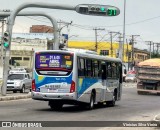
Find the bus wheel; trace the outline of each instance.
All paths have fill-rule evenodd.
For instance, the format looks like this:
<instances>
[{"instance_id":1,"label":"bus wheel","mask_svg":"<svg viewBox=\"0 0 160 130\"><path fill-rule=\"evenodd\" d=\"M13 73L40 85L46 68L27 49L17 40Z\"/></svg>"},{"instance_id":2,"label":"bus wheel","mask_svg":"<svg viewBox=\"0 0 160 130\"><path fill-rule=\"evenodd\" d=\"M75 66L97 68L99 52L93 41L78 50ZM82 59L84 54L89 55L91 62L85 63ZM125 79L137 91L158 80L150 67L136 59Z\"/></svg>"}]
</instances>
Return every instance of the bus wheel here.
<instances>
[{"instance_id":1,"label":"bus wheel","mask_svg":"<svg viewBox=\"0 0 160 130\"><path fill-rule=\"evenodd\" d=\"M94 104L95 98L93 91L91 94L90 101L88 108L90 110L94 108Z\"/></svg>"}]
</instances>

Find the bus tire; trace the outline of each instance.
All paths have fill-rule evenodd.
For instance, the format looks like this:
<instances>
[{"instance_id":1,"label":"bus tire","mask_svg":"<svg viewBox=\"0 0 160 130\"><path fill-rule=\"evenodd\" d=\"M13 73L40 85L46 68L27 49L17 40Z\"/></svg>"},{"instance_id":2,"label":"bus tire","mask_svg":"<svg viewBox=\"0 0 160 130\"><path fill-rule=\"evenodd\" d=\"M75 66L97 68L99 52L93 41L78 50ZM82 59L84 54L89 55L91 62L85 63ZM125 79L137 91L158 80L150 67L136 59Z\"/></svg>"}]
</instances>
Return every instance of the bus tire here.
<instances>
[{"instance_id":1,"label":"bus tire","mask_svg":"<svg viewBox=\"0 0 160 130\"><path fill-rule=\"evenodd\" d=\"M88 106L88 109L91 110L94 108L95 96L95 94L93 92L91 93L90 102Z\"/></svg>"}]
</instances>

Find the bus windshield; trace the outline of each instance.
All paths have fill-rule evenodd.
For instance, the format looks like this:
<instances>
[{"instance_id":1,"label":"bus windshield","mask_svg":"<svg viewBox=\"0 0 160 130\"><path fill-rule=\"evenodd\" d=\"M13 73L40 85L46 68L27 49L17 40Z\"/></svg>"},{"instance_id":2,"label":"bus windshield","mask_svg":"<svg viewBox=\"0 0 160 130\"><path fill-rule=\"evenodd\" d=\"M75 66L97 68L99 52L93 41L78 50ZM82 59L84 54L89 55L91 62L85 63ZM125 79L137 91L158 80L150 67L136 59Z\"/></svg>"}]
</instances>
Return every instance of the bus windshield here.
<instances>
[{"instance_id":1,"label":"bus windshield","mask_svg":"<svg viewBox=\"0 0 160 130\"><path fill-rule=\"evenodd\" d=\"M50 52L52 53L46 52L48 53L42 52L44 53L36 53L35 64L36 71L37 70L45 70L50 71L50 70L54 71L52 70L59 71L71 71L73 67L73 55L71 54L56 53Z\"/></svg>"}]
</instances>

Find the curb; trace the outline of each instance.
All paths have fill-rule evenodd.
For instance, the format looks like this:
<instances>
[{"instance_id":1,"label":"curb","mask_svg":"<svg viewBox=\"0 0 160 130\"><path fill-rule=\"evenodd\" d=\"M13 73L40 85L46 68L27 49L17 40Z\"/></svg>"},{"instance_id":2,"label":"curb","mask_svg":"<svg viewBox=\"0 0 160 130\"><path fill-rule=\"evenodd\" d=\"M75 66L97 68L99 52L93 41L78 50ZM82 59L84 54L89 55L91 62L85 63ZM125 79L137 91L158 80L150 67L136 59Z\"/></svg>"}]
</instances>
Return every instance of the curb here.
<instances>
[{"instance_id":1,"label":"curb","mask_svg":"<svg viewBox=\"0 0 160 130\"><path fill-rule=\"evenodd\" d=\"M6 101L13 100L24 99L31 98L31 93L30 92L26 95L22 95L12 96L8 96L0 97L0 101Z\"/></svg>"}]
</instances>

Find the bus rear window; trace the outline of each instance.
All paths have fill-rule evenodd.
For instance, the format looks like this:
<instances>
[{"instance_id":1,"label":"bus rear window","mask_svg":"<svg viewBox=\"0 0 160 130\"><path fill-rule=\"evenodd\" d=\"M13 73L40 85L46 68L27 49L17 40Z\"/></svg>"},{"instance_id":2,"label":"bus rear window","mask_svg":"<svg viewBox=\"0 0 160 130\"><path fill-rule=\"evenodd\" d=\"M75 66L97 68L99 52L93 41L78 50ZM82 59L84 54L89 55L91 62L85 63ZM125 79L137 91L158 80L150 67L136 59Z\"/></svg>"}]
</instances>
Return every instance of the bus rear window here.
<instances>
[{"instance_id":1,"label":"bus rear window","mask_svg":"<svg viewBox=\"0 0 160 130\"><path fill-rule=\"evenodd\" d=\"M49 69L64 70L71 70L73 65L73 55L68 54L64 54L50 53L39 53L41 54L36 54L35 65L36 69Z\"/></svg>"}]
</instances>

